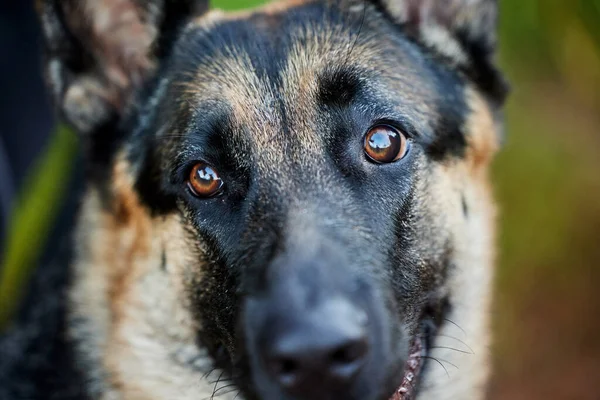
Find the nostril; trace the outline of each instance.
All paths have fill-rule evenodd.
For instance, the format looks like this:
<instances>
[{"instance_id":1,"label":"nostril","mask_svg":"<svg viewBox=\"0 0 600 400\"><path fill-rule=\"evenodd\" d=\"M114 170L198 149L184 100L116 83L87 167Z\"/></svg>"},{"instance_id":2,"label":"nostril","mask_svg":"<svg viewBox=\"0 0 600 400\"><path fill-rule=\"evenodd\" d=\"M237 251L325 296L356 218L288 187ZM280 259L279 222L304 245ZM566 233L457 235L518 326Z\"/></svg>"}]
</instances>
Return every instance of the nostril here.
<instances>
[{"instance_id":1,"label":"nostril","mask_svg":"<svg viewBox=\"0 0 600 400\"><path fill-rule=\"evenodd\" d=\"M354 361L355 357L353 357L352 353L349 351L344 347L337 350L333 353L331 355L331 360L333 364L345 364Z\"/></svg>"},{"instance_id":2,"label":"nostril","mask_svg":"<svg viewBox=\"0 0 600 400\"><path fill-rule=\"evenodd\" d=\"M368 345L366 339L362 339L360 340L354 341L343 346L339 347L330 354L330 374L334 377L345 380L352 378L362 367L368 351Z\"/></svg>"},{"instance_id":3,"label":"nostril","mask_svg":"<svg viewBox=\"0 0 600 400\"><path fill-rule=\"evenodd\" d=\"M327 388L333 392L351 383L369 360L370 344L368 321L366 317L361 317L361 312L346 300L336 298L320 305L310 312L273 317L274 322L264 329L269 332L263 334L259 349L265 372L288 393L296 395L310 396L318 388Z\"/></svg>"},{"instance_id":4,"label":"nostril","mask_svg":"<svg viewBox=\"0 0 600 400\"><path fill-rule=\"evenodd\" d=\"M293 360L289 359L285 359L280 362L280 373L283 374L287 374L287 375L295 373L298 367L298 364Z\"/></svg>"},{"instance_id":5,"label":"nostril","mask_svg":"<svg viewBox=\"0 0 600 400\"><path fill-rule=\"evenodd\" d=\"M333 380L341 382L345 382L353 378L360 370L366 360L369 349L366 336L359 339L348 341L344 344L331 348L302 348L297 351L270 357L267 363L270 374L277 379L283 387L292 388L311 377L322 380Z\"/></svg>"},{"instance_id":6,"label":"nostril","mask_svg":"<svg viewBox=\"0 0 600 400\"><path fill-rule=\"evenodd\" d=\"M344 365L356 362L363 358L367 351L367 343L365 339L361 339L339 347L331 353L330 359L333 364Z\"/></svg>"},{"instance_id":7,"label":"nostril","mask_svg":"<svg viewBox=\"0 0 600 400\"><path fill-rule=\"evenodd\" d=\"M299 363L295 360L290 358L282 358L270 361L270 368L273 375L277 377L280 382L283 386L291 386L295 384L299 377L300 367Z\"/></svg>"}]
</instances>

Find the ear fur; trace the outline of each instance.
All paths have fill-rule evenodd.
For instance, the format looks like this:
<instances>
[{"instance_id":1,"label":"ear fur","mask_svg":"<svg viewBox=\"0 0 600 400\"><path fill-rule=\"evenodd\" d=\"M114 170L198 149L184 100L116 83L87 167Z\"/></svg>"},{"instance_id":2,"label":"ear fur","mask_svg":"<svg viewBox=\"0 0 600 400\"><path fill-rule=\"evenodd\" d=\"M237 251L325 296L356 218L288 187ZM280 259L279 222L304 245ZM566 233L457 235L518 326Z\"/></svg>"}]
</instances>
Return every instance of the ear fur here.
<instances>
[{"instance_id":1,"label":"ear fur","mask_svg":"<svg viewBox=\"0 0 600 400\"><path fill-rule=\"evenodd\" d=\"M408 34L465 72L470 76L489 93L491 97L502 101L506 94L507 89L504 81L494 66L494 57L497 45L498 0L374 0L377 7L396 23L403 27Z\"/></svg>"},{"instance_id":2,"label":"ear fur","mask_svg":"<svg viewBox=\"0 0 600 400\"><path fill-rule=\"evenodd\" d=\"M465 55L470 47L475 46L490 55L495 50L498 8L498 0L378 0L379 4L392 18L395 22L405 26L411 33L420 37L424 43L459 62L464 61ZM453 53L458 50L463 51L463 54Z\"/></svg>"},{"instance_id":3,"label":"ear fur","mask_svg":"<svg viewBox=\"0 0 600 400\"><path fill-rule=\"evenodd\" d=\"M52 97L63 118L82 134L89 134L116 121L126 108L134 91L152 74L156 61L166 53L177 28L182 20L204 11L208 8L208 1L182 0L37 0L37 7L42 24L46 56L45 70Z\"/></svg>"}]
</instances>

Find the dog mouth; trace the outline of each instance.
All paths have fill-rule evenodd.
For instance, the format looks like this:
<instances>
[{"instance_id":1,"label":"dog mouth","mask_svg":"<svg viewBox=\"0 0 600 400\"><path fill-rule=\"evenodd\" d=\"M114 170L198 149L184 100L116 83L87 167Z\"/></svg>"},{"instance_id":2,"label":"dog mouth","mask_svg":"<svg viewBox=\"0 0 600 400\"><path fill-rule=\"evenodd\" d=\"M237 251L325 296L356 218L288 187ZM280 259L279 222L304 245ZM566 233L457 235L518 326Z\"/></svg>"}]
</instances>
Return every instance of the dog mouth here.
<instances>
[{"instance_id":1,"label":"dog mouth","mask_svg":"<svg viewBox=\"0 0 600 400\"><path fill-rule=\"evenodd\" d=\"M416 395L418 385L419 385L428 351L430 340L428 329L424 326L418 333L413 340L409 351L409 355L404 367L404 374L399 388L397 389L389 400L414 400Z\"/></svg>"},{"instance_id":2,"label":"dog mouth","mask_svg":"<svg viewBox=\"0 0 600 400\"><path fill-rule=\"evenodd\" d=\"M404 373L400 387L396 391L390 399L391 400L414 400L417 386L423 368L424 360L427 351L426 340L420 337L416 337L410 349L409 357L404 366Z\"/></svg>"}]
</instances>

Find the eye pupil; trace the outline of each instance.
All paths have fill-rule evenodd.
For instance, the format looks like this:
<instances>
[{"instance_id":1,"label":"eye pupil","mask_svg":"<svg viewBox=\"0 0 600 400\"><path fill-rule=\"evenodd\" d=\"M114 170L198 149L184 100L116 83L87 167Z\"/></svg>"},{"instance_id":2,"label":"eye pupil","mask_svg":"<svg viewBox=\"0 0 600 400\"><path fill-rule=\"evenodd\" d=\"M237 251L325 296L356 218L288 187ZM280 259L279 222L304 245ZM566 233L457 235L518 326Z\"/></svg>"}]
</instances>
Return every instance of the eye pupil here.
<instances>
[{"instance_id":1,"label":"eye pupil","mask_svg":"<svg viewBox=\"0 0 600 400\"><path fill-rule=\"evenodd\" d=\"M373 161L380 163L390 163L401 159L407 153L407 139L403 134L391 126L383 125L379 125L369 130L365 138L365 154Z\"/></svg>"},{"instance_id":2,"label":"eye pupil","mask_svg":"<svg viewBox=\"0 0 600 400\"><path fill-rule=\"evenodd\" d=\"M188 182L188 186L194 195L198 197L211 197L218 193L223 184L221 179L215 169L204 163L198 163L191 170Z\"/></svg>"}]
</instances>

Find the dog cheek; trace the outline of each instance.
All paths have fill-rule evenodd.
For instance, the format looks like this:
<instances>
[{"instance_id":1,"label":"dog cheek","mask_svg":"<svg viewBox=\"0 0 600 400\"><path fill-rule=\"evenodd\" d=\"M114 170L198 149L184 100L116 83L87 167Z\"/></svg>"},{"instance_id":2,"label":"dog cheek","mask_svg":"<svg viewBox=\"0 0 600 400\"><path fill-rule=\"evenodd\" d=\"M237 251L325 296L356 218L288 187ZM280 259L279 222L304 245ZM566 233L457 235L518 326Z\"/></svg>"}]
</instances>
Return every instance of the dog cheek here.
<instances>
[{"instance_id":1,"label":"dog cheek","mask_svg":"<svg viewBox=\"0 0 600 400\"><path fill-rule=\"evenodd\" d=\"M391 284L397 306L397 312L405 327L409 332L417 329L418 322L424 311L431 303L435 303L444 298L446 277L452 265L451 261L453 253L451 235L445 215L449 214L445 204L430 205L436 204L441 195L428 185L429 179L416 179L411 195L396 214L395 245L392 258L391 275Z\"/></svg>"},{"instance_id":2,"label":"dog cheek","mask_svg":"<svg viewBox=\"0 0 600 400\"><path fill-rule=\"evenodd\" d=\"M235 351L237 342L235 335L238 310L235 281L225 266L211 258L210 253L203 253L200 258L197 267L187 285L187 290L194 316L199 322L198 340L207 348L214 358L220 359L224 348L232 355Z\"/></svg>"}]
</instances>

